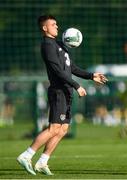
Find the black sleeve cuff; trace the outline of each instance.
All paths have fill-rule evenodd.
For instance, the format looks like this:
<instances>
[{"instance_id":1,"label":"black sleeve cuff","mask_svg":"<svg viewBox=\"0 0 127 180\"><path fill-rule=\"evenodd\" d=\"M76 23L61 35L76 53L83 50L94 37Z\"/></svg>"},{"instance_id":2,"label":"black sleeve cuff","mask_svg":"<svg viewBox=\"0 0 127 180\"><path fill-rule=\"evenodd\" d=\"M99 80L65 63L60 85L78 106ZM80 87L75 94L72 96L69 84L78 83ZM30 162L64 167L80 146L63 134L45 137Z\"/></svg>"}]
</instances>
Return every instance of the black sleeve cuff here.
<instances>
[{"instance_id":1,"label":"black sleeve cuff","mask_svg":"<svg viewBox=\"0 0 127 180\"><path fill-rule=\"evenodd\" d=\"M76 91L80 86L77 82L74 82L74 87Z\"/></svg>"},{"instance_id":2,"label":"black sleeve cuff","mask_svg":"<svg viewBox=\"0 0 127 180\"><path fill-rule=\"evenodd\" d=\"M92 73L90 73L90 79L93 80L94 74Z\"/></svg>"}]
</instances>

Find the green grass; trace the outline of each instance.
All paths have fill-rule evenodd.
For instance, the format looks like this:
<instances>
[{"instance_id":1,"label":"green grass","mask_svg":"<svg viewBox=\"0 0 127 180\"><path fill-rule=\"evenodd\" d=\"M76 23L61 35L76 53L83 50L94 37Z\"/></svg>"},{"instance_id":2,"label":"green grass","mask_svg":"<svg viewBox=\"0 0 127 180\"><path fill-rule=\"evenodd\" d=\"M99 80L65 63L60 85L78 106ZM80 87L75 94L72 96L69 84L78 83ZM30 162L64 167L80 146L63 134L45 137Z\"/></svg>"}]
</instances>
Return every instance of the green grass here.
<instances>
[{"instance_id":1,"label":"green grass","mask_svg":"<svg viewBox=\"0 0 127 180\"><path fill-rule=\"evenodd\" d=\"M0 128L0 179L61 179L127 179L127 138L119 138L119 132L122 127L112 127L94 126L90 124L82 124L78 125L76 138L72 139L63 139L62 141L54 153L52 157L49 162L50 167L52 171L55 175L51 177L40 174L33 176L29 174L21 167L19 165L16 161L16 157L29 146L32 141L31 139L29 140L23 139L23 135L31 130L33 125L24 123L25 124L17 124L10 128ZM33 161L33 165L35 163L41 153L42 149L34 156Z\"/></svg>"}]
</instances>

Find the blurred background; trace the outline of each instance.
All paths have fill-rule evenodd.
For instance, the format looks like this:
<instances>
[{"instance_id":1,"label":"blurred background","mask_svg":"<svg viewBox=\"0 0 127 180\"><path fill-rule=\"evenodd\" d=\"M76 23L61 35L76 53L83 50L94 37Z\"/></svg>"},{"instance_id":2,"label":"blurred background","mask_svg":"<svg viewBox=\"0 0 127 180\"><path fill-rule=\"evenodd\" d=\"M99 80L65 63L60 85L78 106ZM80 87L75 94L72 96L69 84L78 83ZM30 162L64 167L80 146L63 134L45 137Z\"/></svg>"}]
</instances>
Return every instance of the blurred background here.
<instances>
[{"instance_id":1,"label":"blurred background","mask_svg":"<svg viewBox=\"0 0 127 180\"><path fill-rule=\"evenodd\" d=\"M106 85L100 86L91 81L82 80L74 77L82 85L86 88L88 96L79 99L75 91L74 95L72 112L73 116L72 130L71 128L70 133L71 137L75 135L75 131L76 123L82 123L87 122L94 125L115 126L126 126L127 122L127 14L126 10L127 4L126 0L76 0L66 0L62 1L58 0L19 0L1 0L0 3L0 128L11 127L16 124L25 123L32 124L33 131L25 135L29 137L37 135L36 134L48 125L48 113L47 90L49 84L47 78L44 64L40 52L40 45L42 38L37 22L38 16L45 14L51 14L55 16L58 22L59 30L59 39L61 39L62 32L70 27L74 27L80 30L83 35L83 41L79 48L70 49L71 56L74 62L79 66L91 72L102 72L108 77L109 81Z\"/></svg>"}]
</instances>

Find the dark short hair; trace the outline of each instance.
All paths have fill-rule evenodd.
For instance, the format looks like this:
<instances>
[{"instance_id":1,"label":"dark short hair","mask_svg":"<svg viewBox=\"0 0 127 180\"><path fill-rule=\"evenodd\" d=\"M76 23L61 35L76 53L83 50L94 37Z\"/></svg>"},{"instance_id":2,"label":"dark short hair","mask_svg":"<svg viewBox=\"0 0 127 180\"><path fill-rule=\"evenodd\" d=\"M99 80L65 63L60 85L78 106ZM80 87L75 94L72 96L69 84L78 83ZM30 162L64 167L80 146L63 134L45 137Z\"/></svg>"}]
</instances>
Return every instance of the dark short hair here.
<instances>
[{"instance_id":1,"label":"dark short hair","mask_svg":"<svg viewBox=\"0 0 127 180\"><path fill-rule=\"evenodd\" d=\"M56 18L52 15L43 15L39 17L38 20L38 24L40 28L41 29L43 28L41 28L47 20L51 19L56 20Z\"/></svg>"}]
</instances>

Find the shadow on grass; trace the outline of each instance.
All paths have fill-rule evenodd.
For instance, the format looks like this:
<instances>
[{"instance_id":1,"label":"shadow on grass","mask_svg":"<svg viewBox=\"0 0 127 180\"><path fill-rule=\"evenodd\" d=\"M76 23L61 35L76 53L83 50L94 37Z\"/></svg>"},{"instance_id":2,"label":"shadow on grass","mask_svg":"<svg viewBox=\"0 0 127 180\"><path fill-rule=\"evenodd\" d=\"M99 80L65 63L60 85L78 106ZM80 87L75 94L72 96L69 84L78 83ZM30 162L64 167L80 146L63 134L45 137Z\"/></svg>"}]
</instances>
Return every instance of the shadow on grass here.
<instances>
[{"instance_id":1,"label":"shadow on grass","mask_svg":"<svg viewBox=\"0 0 127 180\"><path fill-rule=\"evenodd\" d=\"M100 170L102 169L98 170L92 169L94 170L90 169L92 170L71 170L73 169L69 170L70 169L66 170L60 170L62 169L53 170L52 168L52 170L54 173L57 172L55 173L60 172L63 174L105 174L110 175L108 174L113 175L127 175L127 172L121 172L118 170L119 171L115 170L114 171L112 170Z\"/></svg>"},{"instance_id":2,"label":"shadow on grass","mask_svg":"<svg viewBox=\"0 0 127 180\"><path fill-rule=\"evenodd\" d=\"M26 170L20 169L0 169L0 176L7 175L16 175L14 174L24 175L24 171Z\"/></svg>"},{"instance_id":3,"label":"shadow on grass","mask_svg":"<svg viewBox=\"0 0 127 180\"><path fill-rule=\"evenodd\" d=\"M121 172L118 170L119 171L115 170L103 170L99 169L101 170L92 169L88 170L90 169L84 170L74 170L70 169L66 170L67 169L63 170L59 169L55 170L57 169L52 169L52 171L54 174L55 175L62 174L71 175L72 173L72 175L76 174L74 175L83 174L81 175L85 174L83 175L89 174L94 175L94 174L98 175L96 174L101 175L123 175L123 176L127 175L127 172ZM20 175L24 175L24 172L27 172L23 169L13 169L9 168L11 169L0 169L0 176L6 175L5 176L9 175L13 175L15 174Z\"/></svg>"}]
</instances>

